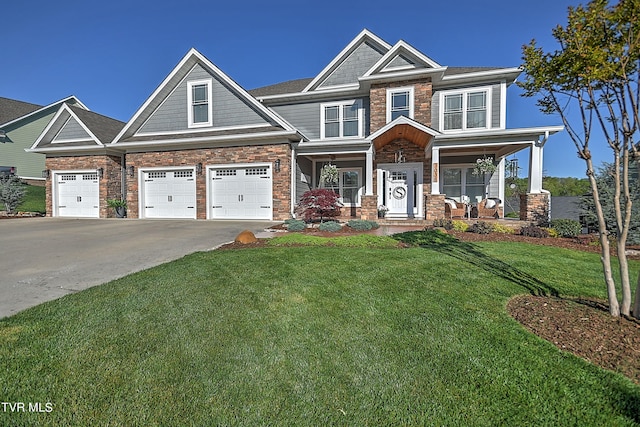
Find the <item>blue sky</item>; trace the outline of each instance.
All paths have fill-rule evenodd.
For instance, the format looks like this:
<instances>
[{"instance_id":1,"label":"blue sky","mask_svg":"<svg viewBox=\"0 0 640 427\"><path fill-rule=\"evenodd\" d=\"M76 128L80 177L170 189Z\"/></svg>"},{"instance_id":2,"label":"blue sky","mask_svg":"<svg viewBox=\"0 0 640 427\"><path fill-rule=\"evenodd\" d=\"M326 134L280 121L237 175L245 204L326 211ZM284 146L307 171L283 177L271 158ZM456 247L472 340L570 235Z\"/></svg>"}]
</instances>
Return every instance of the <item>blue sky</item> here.
<instances>
[{"instance_id":1,"label":"blue sky","mask_svg":"<svg viewBox=\"0 0 640 427\"><path fill-rule=\"evenodd\" d=\"M443 66L520 66L521 46L534 38L547 50L557 48L550 32L555 25L566 23L567 7L580 2L560 0L484 0L434 1L430 0L394 2L374 0L308 2L283 0L222 2L218 1L91 1L61 0L57 1L9 1L3 8L3 22L0 40L2 55L0 62L0 96L45 105L74 94L91 110L126 122L142 104L191 47L195 47L244 88L249 89L293 79L315 76L365 27L393 45L401 38ZM585 167L569 137L564 132L551 137L545 147L544 161L546 175L584 177ZM562 124L559 118L539 113L534 100L520 97L520 88L510 87L508 98L507 126L511 128ZM609 152L593 150L597 163L608 160ZM521 163L524 167L529 156L521 155Z\"/></svg>"}]
</instances>

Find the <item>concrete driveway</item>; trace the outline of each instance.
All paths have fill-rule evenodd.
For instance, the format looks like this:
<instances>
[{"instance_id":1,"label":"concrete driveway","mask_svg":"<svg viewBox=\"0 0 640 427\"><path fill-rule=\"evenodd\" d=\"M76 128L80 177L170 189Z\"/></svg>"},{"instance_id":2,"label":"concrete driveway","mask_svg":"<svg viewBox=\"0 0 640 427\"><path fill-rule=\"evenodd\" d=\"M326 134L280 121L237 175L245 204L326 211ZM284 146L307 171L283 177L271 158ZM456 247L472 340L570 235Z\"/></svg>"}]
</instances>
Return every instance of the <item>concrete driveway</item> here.
<instances>
[{"instance_id":1,"label":"concrete driveway","mask_svg":"<svg viewBox=\"0 0 640 427\"><path fill-rule=\"evenodd\" d=\"M30 219L0 219L0 247L2 251L0 258L0 318L14 314L24 309L163 263L180 258L190 253L211 249L233 240L243 230L248 229L257 234L274 223L267 222L174 220L28 218Z\"/></svg>"}]
</instances>

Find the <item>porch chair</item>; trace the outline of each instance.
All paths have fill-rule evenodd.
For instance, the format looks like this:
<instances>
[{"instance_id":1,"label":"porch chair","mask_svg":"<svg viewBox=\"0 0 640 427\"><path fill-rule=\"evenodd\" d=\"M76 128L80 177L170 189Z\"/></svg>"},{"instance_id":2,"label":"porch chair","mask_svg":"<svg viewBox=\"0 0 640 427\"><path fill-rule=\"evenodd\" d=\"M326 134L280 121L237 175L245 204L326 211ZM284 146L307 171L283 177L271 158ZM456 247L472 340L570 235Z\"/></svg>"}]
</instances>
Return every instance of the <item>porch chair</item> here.
<instances>
[{"instance_id":1,"label":"porch chair","mask_svg":"<svg viewBox=\"0 0 640 427\"><path fill-rule=\"evenodd\" d=\"M487 198L480 201L477 206L477 218L489 217L496 218L496 219L500 217L500 208L501 200L498 198Z\"/></svg>"},{"instance_id":2,"label":"porch chair","mask_svg":"<svg viewBox=\"0 0 640 427\"><path fill-rule=\"evenodd\" d=\"M454 201L456 200L450 199L445 199L445 218L452 219L453 217L457 217L464 218L467 212L467 208L466 204L459 202Z\"/></svg>"}]
</instances>

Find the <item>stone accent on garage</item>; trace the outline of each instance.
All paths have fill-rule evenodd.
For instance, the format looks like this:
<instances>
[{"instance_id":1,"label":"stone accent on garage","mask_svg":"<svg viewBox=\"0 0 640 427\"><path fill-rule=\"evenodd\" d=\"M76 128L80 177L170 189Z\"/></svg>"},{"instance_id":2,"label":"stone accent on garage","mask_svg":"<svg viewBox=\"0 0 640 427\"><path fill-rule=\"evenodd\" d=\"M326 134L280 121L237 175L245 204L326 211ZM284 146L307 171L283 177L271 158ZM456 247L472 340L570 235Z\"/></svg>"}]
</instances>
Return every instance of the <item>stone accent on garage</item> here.
<instances>
[{"instance_id":1,"label":"stone accent on garage","mask_svg":"<svg viewBox=\"0 0 640 427\"><path fill-rule=\"evenodd\" d=\"M107 199L118 199L122 197L122 178L121 157L113 155L87 155L85 156L69 156L47 157L45 161L45 167L50 171L61 171L94 170L103 169L103 177L99 181L99 218L108 218L115 217L115 211L107 206ZM47 179L46 192L46 216L52 216L54 211L52 203L53 199L52 195L53 187L53 172Z\"/></svg>"},{"instance_id":2,"label":"stone accent on garage","mask_svg":"<svg viewBox=\"0 0 640 427\"><path fill-rule=\"evenodd\" d=\"M280 171L272 170L273 188L273 202L272 207L274 220L284 220L290 217L291 171L291 150L288 143L281 144L207 148L158 152L127 153L127 168L134 166L134 178L127 177L127 190L128 218L140 218L139 205L140 190L139 185L139 171L149 168L173 168L182 166L193 167L199 163L203 166L202 173L196 176L196 219L207 219L207 179L206 168L210 165L228 165L260 163L269 163L274 164L276 160L280 159Z\"/></svg>"}]
</instances>

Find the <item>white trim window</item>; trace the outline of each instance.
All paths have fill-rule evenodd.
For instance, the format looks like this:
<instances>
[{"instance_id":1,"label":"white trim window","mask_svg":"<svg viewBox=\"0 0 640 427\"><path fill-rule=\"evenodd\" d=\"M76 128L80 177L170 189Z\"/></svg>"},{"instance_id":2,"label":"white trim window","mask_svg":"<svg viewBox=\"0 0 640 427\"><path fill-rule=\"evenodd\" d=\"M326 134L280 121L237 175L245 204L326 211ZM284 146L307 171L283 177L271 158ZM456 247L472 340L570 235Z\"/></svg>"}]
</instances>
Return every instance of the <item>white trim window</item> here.
<instances>
[{"instance_id":1,"label":"white trim window","mask_svg":"<svg viewBox=\"0 0 640 427\"><path fill-rule=\"evenodd\" d=\"M363 137L363 110L361 100L351 100L342 102L321 104L321 139L337 138Z\"/></svg>"},{"instance_id":2,"label":"white trim window","mask_svg":"<svg viewBox=\"0 0 640 427\"><path fill-rule=\"evenodd\" d=\"M409 87L387 89L386 98L387 110L387 123L392 121L401 116L405 116L412 119L414 118L414 86Z\"/></svg>"},{"instance_id":3,"label":"white trim window","mask_svg":"<svg viewBox=\"0 0 640 427\"><path fill-rule=\"evenodd\" d=\"M338 190L338 194L340 195L340 199L344 206L360 206L360 199L362 184L362 172L361 168L345 168L343 169L339 169Z\"/></svg>"},{"instance_id":4,"label":"white trim window","mask_svg":"<svg viewBox=\"0 0 640 427\"><path fill-rule=\"evenodd\" d=\"M205 127L212 126L212 83L211 79L203 80L193 81L187 82L188 122L189 128Z\"/></svg>"},{"instance_id":5,"label":"white trim window","mask_svg":"<svg viewBox=\"0 0 640 427\"><path fill-rule=\"evenodd\" d=\"M490 121L491 113L490 108L491 88L474 88L461 91L451 91L441 93L441 130L446 131L487 129L490 127Z\"/></svg>"},{"instance_id":6,"label":"white trim window","mask_svg":"<svg viewBox=\"0 0 640 427\"><path fill-rule=\"evenodd\" d=\"M468 196L472 203L479 202L484 197L485 191L485 183L483 175L473 175L473 167L445 167L442 170L441 184L442 183L441 193L446 195L446 197L454 199L460 202L462 195Z\"/></svg>"}]
</instances>

